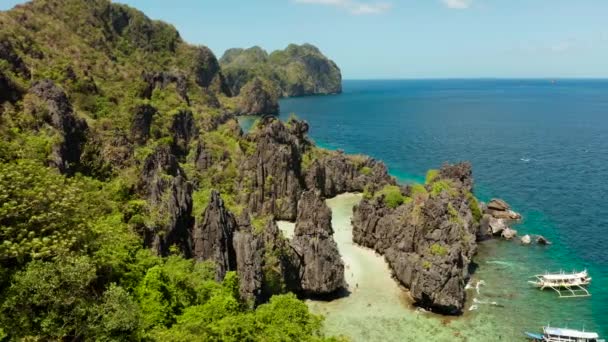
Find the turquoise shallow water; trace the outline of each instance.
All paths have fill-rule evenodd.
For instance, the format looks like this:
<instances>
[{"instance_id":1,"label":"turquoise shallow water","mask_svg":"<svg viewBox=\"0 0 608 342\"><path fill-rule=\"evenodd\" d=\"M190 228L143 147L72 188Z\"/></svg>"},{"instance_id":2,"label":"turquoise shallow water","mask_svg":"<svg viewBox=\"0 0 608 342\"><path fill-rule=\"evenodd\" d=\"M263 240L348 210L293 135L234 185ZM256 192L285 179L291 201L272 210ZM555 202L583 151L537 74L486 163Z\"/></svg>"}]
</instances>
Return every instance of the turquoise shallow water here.
<instances>
[{"instance_id":1,"label":"turquoise shallow water","mask_svg":"<svg viewBox=\"0 0 608 342\"><path fill-rule=\"evenodd\" d=\"M311 138L322 146L354 153L365 153L386 162L392 174L404 182L421 181L427 168L436 168L444 161L470 160L473 164L477 196L485 200L497 196L504 198L525 217L517 228L521 233L543 234L554 243L550 247L524 246L512 242L490 241L481 245L476 261L479 265L474 280L482 279L487 283L477 300L497 302L500 306L478 304L480 308L449 324L470 328L476 323L498 330L495 339L512 340L524 330L537 330L546 324L597 331L608 337L608 204L604 199L608 191L608 81L591 80L559 80L555 83L539 80L429 80L425 81L345 81L343 95L283 99L281 103L281 115L286 118L292 111L311 124ZM593 277L590 299L558 299L554 293L537 291L527 285L528 276L548 270L568 270L587 268Z\"/></svg>"}]
</instances>

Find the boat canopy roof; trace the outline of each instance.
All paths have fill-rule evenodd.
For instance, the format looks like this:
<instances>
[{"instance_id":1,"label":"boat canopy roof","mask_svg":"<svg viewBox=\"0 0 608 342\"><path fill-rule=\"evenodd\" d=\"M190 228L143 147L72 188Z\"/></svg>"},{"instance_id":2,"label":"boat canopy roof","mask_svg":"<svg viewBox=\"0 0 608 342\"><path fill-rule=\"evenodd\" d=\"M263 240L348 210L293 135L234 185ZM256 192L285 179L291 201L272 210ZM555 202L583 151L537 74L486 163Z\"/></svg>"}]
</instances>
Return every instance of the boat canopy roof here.
<instances>
[{"instance_id":1,"label":"boat canopy roof","mask_svg":"<svg viewBox=\"0 0 608 342\"><path fill-rule=\"evenodd\" d=\"M587 277L587 271L582 271L584 272L566 274L566 273L553 274L549 274L539 275L539 277L540 277L547 280L569 280L580 279L586 277Z\"/></svg>"},{"instance_id":2,"label":"boat canopy roof","mask_svg":"<svg viewBox=\"0 0 608 342\"><path fill-rule=\"evenodd\" d=\"M586 332L570 329L559 328L545 327L544 330L544 334L569 337L588 339L595 339L600 338L598 334L594 332Z\"/></svg>"}]
</instances>

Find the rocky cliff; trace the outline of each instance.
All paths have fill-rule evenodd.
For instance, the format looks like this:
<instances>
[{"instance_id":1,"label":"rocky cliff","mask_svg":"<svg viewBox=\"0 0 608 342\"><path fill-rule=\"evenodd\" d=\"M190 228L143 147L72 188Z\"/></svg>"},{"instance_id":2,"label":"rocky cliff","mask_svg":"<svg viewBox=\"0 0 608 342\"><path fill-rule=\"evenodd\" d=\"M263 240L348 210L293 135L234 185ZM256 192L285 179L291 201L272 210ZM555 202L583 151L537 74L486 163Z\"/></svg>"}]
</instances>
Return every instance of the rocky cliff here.
<instances>
[{"instance_id":1,"label":"rocky cliff","mask_svg":"<svg viewBox=\"0 0 608 342\"><path fill-rule=\"evenodd\" d=\"M437 312L448 314L456 314L462 311L465 301L465 287L469 274L469 266L476 249L476 235L479 225L479 206L471 194L472 186L471 169L469 164L462 163L457 165L444 165L437 175L424 186L405 187L398 190L403 198L394 205L383 192L377 193L371 198L365 199L354 208L353 225L353 241L363 246L371 248L384 255L396 278L409 290L412 297L418 305Z\"/></svg>"},{"instance_id":2,"label":"rocky cliff","mask_svg":"<svg viewBox=\"0 0 608 342\"><path fill-rule=\"evenodd\" d=\"M340 256L336 243L333 239L333 229L331 225L331 212L318 191L310 190L303 193L298 203L298 214L295 227L295 232L291 244L299 259L300 290L305 293L314 294L327 294L332 293L345 286L344 273L344 265Z\"/></svg>"},{"instance_id":3,"label":"rocky cliff","mask_svg":"<svg viewBox=\"0 0 608 342\"><path fill-rule=\"evenodd\" d=\"M297 216L297 203L303 190L318 189L324 197L332 197L338 194L351 191L362 191L368 188L373 190L386 184L395 184L394 178L390 177L384 164L364 156L352 156L336 151L328 151L315 147L306 136L309 126L306 122L291 118L286 124L273 117L264 117L246 137L255 146L254 153L246 158L240 166L239 179L239 192L243 202L248 204L248 208L254 213L265 215L274 214L275 218L294 221Z\"/></svg>"},{"instance_id":4,"label":"rocky cliff","mask_svg":"<svg viewBox=\"0 0 608 342\"><path fill-rule=\"evenodd\" d=\"M143 229L144 243L160 255L168 255L171 246L177 246L183 255L192 257L192 239L191 232L194 221L192 214L192 185L188 181L185 174L168 146L160 146L145 159L140 178L140 190L145 197L147 202L148 219L144 223Z\"/></svg>"},{"instance_id":5,"label":"rocky cliff","mask_svg":"<svg viewBox=\"0 0 608 342\"><path fill-rule=\"evenodd\" d=\"M270 81L279 95L284 97L320 94L334 94L342 92L340 71L335 63L323 55L315 46L308 44L298 45L292 44L283 50L279 50L269 54L258 46L247 49L230 49L225 52L220 61L228 86L234 95L238 95L247 83L257 77Z\"/></svg>"}]
</instances>

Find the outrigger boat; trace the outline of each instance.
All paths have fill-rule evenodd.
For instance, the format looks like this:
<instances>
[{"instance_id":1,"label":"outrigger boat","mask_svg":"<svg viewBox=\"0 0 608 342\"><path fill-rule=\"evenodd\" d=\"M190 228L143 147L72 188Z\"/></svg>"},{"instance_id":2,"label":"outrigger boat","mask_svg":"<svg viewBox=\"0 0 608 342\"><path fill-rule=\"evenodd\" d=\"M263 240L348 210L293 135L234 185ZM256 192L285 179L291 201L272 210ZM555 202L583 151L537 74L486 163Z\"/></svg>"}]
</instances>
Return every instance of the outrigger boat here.
<instances>
[{"instance_id":1,"label":"outrigger boat","mask_svg":"<svg viewBox=\"0 0 608 342\"><path fill-rule=\"evenodd\" d=\"M562 272L558 273L550 274L535 275L536 280L528 282L542 290L549 288L557 292L560 298L582 297L586 297L591 295L587 289L583 287L591 283L591 277L588 275L587 270L581 272L567 273Z\"/></svg>"},{"instance_id":2,"label":"outrigger boat","mask_svg":"<svg viewBox=\"0 0 608 342\"><path fill-rule=\"evenodd\" d=\"M594 332L590 332L580 331L572 329L559 328L547 327L549 326L543 328L543 334L538 334L526 332L525 331L525 335L530 339L534 341L549 342L605 342L605 339L599 339L599 335Z\"/></svg>"}]
</instances>

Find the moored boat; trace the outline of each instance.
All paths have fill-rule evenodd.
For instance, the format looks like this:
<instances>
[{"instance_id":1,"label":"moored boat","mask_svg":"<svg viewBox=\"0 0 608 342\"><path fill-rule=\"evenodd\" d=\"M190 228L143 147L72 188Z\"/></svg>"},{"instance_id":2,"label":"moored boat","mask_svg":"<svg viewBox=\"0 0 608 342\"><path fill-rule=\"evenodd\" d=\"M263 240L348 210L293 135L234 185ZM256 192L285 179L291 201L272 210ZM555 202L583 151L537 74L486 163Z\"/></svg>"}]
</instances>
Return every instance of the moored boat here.
<instances>
[{"instance_id":1,"label":"moored boat","mask_svg":"<svg viewBox=\"0 0 608 342\"><path fill-rule=\"evenodd\" d=\"M574 297L585 297L591 295L585 287L590 284L592 278L588 275L587 270L580 272L566 273L562 272L558 273L549 273L533 276L537 279L529 282L542 290L549 288L557 292L561 298Z\"/></svg>"},{"instance_id":2,"label":"moored boat","mask_svg":"<svg viewBox=\"0 0 608 342\"><path fill-rule=\"evenodd\" d=\"M556 328L547 326L543 328L543 334L538 334L526 332L525 331L525 335L530 339L534 341L549 342L605 342L605 339L600 339L598 334L594 332L588 332L571 329L563 328Z\"/></svg>"}]
</instances>

